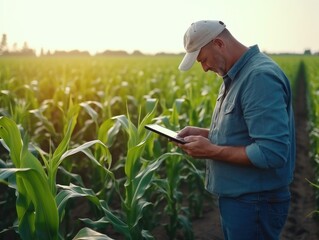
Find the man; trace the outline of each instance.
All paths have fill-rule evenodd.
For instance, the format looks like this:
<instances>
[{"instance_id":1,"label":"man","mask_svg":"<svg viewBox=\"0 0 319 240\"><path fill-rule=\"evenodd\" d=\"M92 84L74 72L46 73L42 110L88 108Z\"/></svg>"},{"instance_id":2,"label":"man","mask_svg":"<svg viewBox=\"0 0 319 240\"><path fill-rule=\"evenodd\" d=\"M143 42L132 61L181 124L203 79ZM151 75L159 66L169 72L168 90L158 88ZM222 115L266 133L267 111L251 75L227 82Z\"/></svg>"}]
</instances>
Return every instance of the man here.
<instances>
[{"instance_id":1,"label":"man","mask_svg":"<svg viewBox=\"0 0 319 240\"><path fill-rule=\"evenodd\" d=\"M213 71L223 77L223 83L220 89L213 115L210 129L187 127L181 130L178 135L186 140L187 144L176 144L183 150L192 157L206 159L206 187L208 191L218 196L221 222L225 239L238 240L278 239L287 217L290 199L289 185L292 181L295 159L295 137L294 122L290 84L287 78L280 68L268 57L259 51L258 46L246 47L234 38L228 30L222 21L197 21L190 26L184 36L184 43L186 54L178 69L184 71L190 69L196 60L201 64L204 71Z\"/></svg>"}]
</instances>

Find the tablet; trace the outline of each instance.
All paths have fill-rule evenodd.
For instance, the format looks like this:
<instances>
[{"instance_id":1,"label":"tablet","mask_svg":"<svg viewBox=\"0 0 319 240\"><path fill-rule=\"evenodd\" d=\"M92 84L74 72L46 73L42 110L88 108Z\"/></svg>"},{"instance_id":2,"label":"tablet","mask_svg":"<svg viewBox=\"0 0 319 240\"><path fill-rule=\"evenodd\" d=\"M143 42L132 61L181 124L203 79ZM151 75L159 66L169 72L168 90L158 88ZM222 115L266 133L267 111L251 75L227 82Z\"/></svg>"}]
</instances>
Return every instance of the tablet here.
<instances>
[{"instance_id":1,"label":"tablet","mask_svg":"<svg viewBox=\"0 0 319 240\"><path fill-rule=\"evenodd\" d=\"M177 133L171 130L156 124L149 124L145 126L145 128L154 132L161 135L166 137L173 141L183 144L187 143L185 142L184 139L177 136Z\"/></svg>"}]
</instances>

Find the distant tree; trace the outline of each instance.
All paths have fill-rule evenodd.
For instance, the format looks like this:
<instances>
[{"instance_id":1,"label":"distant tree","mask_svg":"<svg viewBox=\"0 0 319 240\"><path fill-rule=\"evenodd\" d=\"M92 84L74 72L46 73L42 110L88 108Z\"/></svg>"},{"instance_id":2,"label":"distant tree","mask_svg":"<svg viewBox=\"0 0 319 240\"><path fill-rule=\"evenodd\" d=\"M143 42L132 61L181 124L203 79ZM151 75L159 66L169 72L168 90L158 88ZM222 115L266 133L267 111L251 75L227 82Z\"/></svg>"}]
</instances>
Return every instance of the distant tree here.
<instances>
[{"instance_id":1,"label":"distant tree","mask_svg":"<svg viewBox=\"0 0 319 240\"><path fill-rule=\"evenodd\" d=\"M89 52L87 51L71 50L73 51L56 51L51 55L56 56L90 56Z\"/></svg>"},{"instance_id":2,"label":"distant tree","mask_svg":"<svg viewBox=\"0 0 319 240\"><path fill-rule=\"evenodd\" d=\"M7 51L7 36L8 35L4 34L3 33L0 45L0 53L2 53L6 51Z\"/></svg>"},{"instance_id":3,"label":"distant tree","mask_svg":"<svg viewBox=\"0 0 319 240\"><path fill-rule=\"evenodd\" d=\"M21 51L21 55L28 56L34 56L36 55L34 50L29 48L28 43L26 42L24 42L23 47Z\"/></svg>"},{"instance_id":4,"label":"distant tree","mask_svg":"<svg viewBox=\"0 0 319 240\"><path fill-rule=\"evenodd\" d=\"M304 52L304 55L311 55L311 50L310 49L306 49Z\"/></svg>"},{"instance_id":5,"label":"distant tree","mask_svg":"<svg viewBox=\"0 0 319 240\"><path fill-rule=\"evenodd\" d=\"M137 50L136 50L131 54L134 56L142 56L143 54L141 51Z\"/></svg>"},{"instance_id":6,"label":"distant tree","mask_svg":"<svg viewBox=\"0 0 319 240\"><path fill-rule=\"evenodd\" d=\"M115 51L111 50L107 50L102 53L95 54L98 56L126 56L130 55L125 51L121 50Z\"/></svg>"}]
</instances>

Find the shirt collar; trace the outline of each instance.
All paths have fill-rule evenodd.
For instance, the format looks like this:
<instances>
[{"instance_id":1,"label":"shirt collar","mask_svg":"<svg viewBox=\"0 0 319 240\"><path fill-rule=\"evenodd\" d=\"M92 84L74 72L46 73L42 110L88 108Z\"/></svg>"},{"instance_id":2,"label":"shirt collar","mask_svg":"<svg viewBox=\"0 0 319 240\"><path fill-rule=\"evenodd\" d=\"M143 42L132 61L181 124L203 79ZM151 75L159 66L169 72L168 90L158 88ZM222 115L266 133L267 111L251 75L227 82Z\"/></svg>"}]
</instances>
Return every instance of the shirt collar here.
<instances>
[{"instance_id":1,"label":"shirt collar","mask_svg":"<svg viewBox=\"0 0 319 240\"><path fill-rule=\"evenodd\" d=\"M255 46L251 46L239 59L231 68L226 75L227 76L232 80L234 79L238 72L242 69L249 59L260 52L258 45L253 45Z\"/></svg>"}]
</instances>

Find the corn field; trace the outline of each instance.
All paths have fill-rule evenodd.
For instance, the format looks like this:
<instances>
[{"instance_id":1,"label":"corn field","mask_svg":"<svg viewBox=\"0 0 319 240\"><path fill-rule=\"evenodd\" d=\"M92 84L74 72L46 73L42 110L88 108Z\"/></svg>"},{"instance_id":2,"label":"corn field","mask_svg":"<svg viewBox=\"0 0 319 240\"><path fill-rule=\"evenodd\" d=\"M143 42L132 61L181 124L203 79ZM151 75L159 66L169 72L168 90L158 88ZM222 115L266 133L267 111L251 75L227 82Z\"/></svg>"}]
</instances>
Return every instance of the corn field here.
<instances>
[{"instance_id":1,"label":"corn field","mask_svg":"<svg viewBox=\"0 0 319 240\"><path fill-rule=\"evenodd\" d=\"M307 102L309 111L310 138L311 144L311 157L314 161L314 166L316 174L316 182L311 184L319 190L319 68L318 70L319 62L319 58L313 58L309 57L304 60L305 75L307 84L308 94ZM316 197L317 201L317 205L319 206L319 191L317 191Z\"/></svg>"},{"instance_id":2,"label":"corn field","mask_svg":"<svg viewBox=\"0 0 319 240\"><path fill-rule=\"evenodd\" d=\"M205 162L188 157L167 140L146 130L144 126L150 123L157 123L176 131L188 125L209 127L212 113L222 79L213 73L204 73L199 65L186 73L179 72L177 68L181 57L144 57L82 57L0 58L0 190L0 211L2 216L0 223L0 237L10 235L17 239L80 239L86 237L93 239L155 239L155 232L164 231L168 239L194 239L191 220L202 217L205 202L214 200L204 189ZM319 177L319 135L318 58L295 56L284 57L276 56L275 60L284 70L291 81L294 90L299 68L305 66L308 90L309 120L311 124L312 155ZM316 183L308 183L318 187L318 178Z\"/></svg>"}]
</instances>

